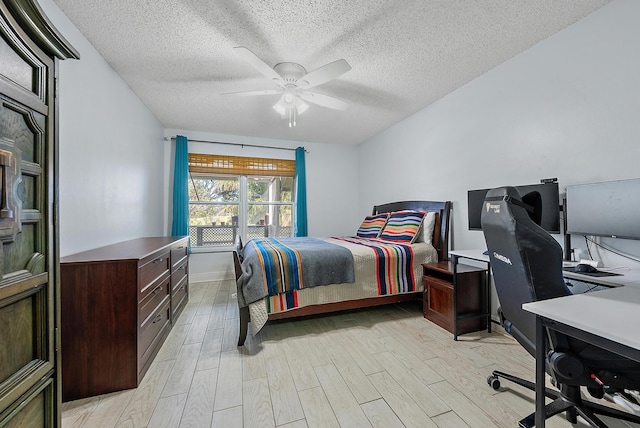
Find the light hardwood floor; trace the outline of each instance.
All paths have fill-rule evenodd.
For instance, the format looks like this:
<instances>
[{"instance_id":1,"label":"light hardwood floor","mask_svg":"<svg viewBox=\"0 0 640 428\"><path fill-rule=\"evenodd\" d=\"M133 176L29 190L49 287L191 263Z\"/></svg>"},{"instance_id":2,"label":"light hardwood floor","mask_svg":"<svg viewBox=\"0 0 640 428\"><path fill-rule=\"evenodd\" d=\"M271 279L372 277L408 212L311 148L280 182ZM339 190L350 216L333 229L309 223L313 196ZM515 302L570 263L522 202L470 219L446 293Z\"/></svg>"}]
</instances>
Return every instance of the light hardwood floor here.
<instances>
[{"instance_id":1,"label":"light hardwood floor","mask_svg":"<svg viewBox=\"0 0 640 428\"><path fill-rule=\"evenodd\" d=\"M534 379L534 360L510 337L497 333L464 334L457 343L448 332L424 319L419 302L269 324L255 337L249 335L245 347L237 348L238 317L234 281L192 283L189 302L139 387L135 389L64 403L62 411L62 427L150 427L283 427L291 428L314 427L515 427L519 419L534 411L533 393L504 381L500 391L493 391L486 382L487 376L495 369ZM557 416L547 422L548 427L571 427L563 417Z\"/></svg>"}]
</instances>

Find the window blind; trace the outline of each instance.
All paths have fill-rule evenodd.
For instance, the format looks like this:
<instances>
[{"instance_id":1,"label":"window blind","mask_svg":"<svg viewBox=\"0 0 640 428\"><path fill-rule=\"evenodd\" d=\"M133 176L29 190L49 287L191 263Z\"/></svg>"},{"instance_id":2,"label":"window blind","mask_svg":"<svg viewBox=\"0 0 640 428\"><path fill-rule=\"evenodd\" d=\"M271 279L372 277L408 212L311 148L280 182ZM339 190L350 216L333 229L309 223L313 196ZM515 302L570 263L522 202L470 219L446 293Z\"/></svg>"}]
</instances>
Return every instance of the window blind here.
<instances>
[{"instance_id":1,"label":"window blind","mask_svg":"<svg viewBox=\"0 0 640 428\"><path fill-rule=\"evenodd\" d=\"M211 154L205 154L189 153L188 157L189 171L201 173L216 173L246 175L260 175L295 176L295 161L291 160L249 157L231 156Z\"/></svg>"}]
</instances>

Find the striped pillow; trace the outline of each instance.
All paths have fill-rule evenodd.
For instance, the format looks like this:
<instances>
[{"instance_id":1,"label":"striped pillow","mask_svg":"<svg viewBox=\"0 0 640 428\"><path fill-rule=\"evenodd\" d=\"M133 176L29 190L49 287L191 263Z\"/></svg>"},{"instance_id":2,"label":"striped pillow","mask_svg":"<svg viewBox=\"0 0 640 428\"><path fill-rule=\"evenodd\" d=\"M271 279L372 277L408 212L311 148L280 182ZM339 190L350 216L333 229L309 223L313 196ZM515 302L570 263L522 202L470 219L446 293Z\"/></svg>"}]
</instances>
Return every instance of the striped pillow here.
<instances>
[{"instance_id":1,"label":"striped pillow","mask_svg":"<svg viewBox=\"0 0 640 428\"><path fill-rule=\"evenodd\" d=\"M383 214L371 215L366 217L362 223L357 231L356 236L364 238L377 238L385 224L390 213L381 213Z\"/></svg>"},{"instance_id":2,"label":"striped pillow","mask_svg":"<svg viewBox=\"0 0 640 428\"><path fill-rule=\"evenodd\" d=\"M425 216L425 212L419 211L399 211L391 213L391 214L379 238L388 241L403 243L413 243L416 239L421 225Z\"/></svg>"}]
</instances>

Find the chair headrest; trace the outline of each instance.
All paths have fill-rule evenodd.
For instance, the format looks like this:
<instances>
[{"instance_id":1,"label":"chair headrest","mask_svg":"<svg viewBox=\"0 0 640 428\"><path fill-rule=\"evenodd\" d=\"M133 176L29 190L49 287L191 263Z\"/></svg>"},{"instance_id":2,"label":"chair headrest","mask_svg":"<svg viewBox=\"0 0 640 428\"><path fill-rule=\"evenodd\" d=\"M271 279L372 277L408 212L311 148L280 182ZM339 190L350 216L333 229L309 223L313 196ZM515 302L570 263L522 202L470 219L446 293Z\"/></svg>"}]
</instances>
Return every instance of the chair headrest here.
<instances>
[{"instance_id":1,"label":"chair headrest","mask_svg":"<svg viewBox=\"0 0 640 428\"><path fill-rule=\"evenodd\" d=\"M518 220L522 220L524 214L538 226L541 224L542 199L540 193L536 191L530 192L523 196L521 196L518 190L512 186L506 186L489 190L485 198L484 207L487 212L491 211L496 214L500 213L500 206L508 207L514 216L518 217Z\"/></svg>"}]
</instances>

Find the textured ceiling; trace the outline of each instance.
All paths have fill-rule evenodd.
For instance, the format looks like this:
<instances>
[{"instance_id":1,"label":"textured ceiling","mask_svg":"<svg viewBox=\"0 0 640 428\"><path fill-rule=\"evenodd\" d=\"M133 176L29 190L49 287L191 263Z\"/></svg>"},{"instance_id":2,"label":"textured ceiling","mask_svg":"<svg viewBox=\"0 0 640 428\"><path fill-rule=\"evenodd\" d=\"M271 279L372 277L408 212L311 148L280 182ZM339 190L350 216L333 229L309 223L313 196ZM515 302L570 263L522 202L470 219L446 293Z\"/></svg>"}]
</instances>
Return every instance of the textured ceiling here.
<instances>
[{"instance_id":1,"label":"textured ceiling","mask_svg":"<svg viewBox=\"0 0 640 428\"><path fill-rule=\"evenodd\" d=\"M139 0L53 0L132 89L165 127L230 134L327 143L358 144L446 95L473 79L585 16L611 0L396 0L382 1L360 0ZM274 84L241 59L234 50L234 46L245 46L271 66L281 62L297 62L310 71L337 59L345 58L353 69L336 79L317 87L314 91L346 101L351 105L347 111L337 111L314 105L300 117L296 127L290 128L271 107L278 99L278 95L247 97L220 96L226 92L274 89Z\"/></svg>"}]
</instances>

